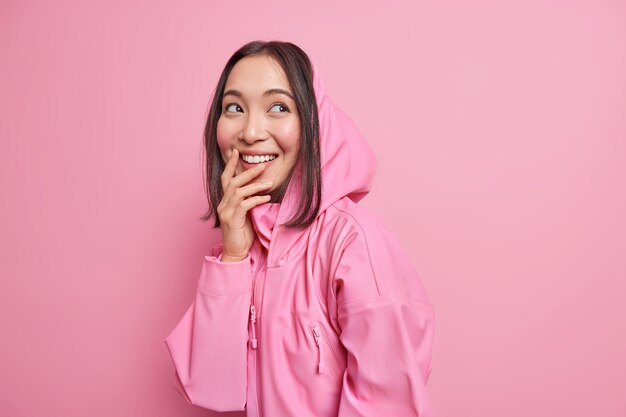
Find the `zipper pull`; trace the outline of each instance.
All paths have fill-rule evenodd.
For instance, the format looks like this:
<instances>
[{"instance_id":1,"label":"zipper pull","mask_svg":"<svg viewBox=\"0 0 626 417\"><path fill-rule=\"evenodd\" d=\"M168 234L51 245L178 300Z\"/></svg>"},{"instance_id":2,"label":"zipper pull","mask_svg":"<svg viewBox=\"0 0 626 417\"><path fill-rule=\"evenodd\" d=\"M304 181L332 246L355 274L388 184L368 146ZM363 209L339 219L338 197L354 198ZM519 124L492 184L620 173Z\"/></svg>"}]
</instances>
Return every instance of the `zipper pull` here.
<instances>
[{"instance_id":1,"label":"zipper pull","mask_svg":"<svg viewBox=\"0 0 626 417\"><path fill-rule=\"evenodd\" d=\"M319 352L318 373L323 373L325 369L324 357L321 331L319 325L315 325L312 329L313 335L315 339L316 346L318 347Z\"/></svg>"},{"instance_id":2,"label":"zipper pull","mask_svg":"<svg viewBox=\"0 0 626 417\"><path fill-rule=\"evenodd\" d=\"M256 311L254 305L252 304L250 308L250 312L251 330L252 333L251 338L251 344L253 349L257 349L257 343L255 326L256 320Z\"/></svg>"}]
</instances>

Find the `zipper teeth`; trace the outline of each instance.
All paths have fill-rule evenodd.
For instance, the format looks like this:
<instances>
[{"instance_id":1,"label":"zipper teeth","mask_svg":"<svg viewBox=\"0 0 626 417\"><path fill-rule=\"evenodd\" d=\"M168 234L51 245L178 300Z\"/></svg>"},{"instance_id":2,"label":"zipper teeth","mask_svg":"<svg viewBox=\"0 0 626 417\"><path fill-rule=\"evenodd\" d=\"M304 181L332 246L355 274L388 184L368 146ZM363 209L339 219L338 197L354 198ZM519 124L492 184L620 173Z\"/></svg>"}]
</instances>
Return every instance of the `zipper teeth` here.
<instances>
[{"instance_id":1,"label":"zipper teeth","mask_svg":"<svg viewBox=\"0 0 626 417\"><path fill-rule=\"evenodd\" d=\"M254 357L254 382L255 386L254 391L255 398L254 399L256 407L257 416L260 415L259 400L259 371L257 350L258 342L256 338L256 309L255 305L256 299L256 295L259 283L259 274L264 272L257 268L255 262L255 267L253 270L253 289L252 293L251 314L254 312L254 321L252 324L253 340L252 344Z\"/></svg>"},{"instance_id":2,"label":"zipper teeth","mask_svg":"<svg viewBox=\"0 0 626 417\"><path fill-rule=\"evenodd\" d=\"M256 301L256 294L258 289L259 283L259 279L258 274L255 267L255 269L253 272L253 286L252 299L251 304L250 311L251 333L252 331L251 340L252 348L255 349L258 347L258 341L256 333L257 310L255 305Z\"/></svg>"},{"instance_id":3,"label":"zipper teeth","mask_svg":"<svg viewBox=\"0 0 626 417\"><path fill-rule=\"evenodd\" d=\"M250 338L252 348L255 349L257 348L256 327L256 310L254 304L252 304L250 308L251 334L251 340Z\"/></svg>"},{"instance_id":4,"label":"zipper teeth","mask_svg":"<svg viewBox=\"0 0 626 417\"><path fill-rule=\"evenodd\" d=\"M328 347L328 349L327 353L328 353L333 357L331 358L336 358L337 356L332 346L328 340L328 338L325 332L322 329L320 324L320 329L322 336L323 340L324 340ZM334 359L335 361L336 363L336 359Z\"/></svg>"}]
</instances>

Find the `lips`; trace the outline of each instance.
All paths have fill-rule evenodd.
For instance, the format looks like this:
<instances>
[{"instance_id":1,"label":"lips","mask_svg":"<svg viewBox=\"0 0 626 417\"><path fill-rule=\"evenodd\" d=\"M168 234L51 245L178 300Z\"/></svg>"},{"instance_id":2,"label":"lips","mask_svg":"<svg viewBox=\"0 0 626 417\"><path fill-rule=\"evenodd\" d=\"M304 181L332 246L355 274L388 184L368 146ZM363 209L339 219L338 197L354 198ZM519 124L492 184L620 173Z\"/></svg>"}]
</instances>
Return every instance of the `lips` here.
<instances>
[{"instance_id":1,"label":"lips","mask_svg":"<svg viewBox=\"0 0 626 417\"><path fill-rule=\"evenodd\" d=\"M246 155L253 156L260 155L258 156L265 155L277 155L276 153L272 151L248 150L243 150L237 149L240 155Z\"/></svg>"},{"instance_id":2,"label":"lips","mask_svg":"<svg viewBox=\"0 0 626 417\"><path fill-rule=\"evenodd\" d=\"M248 159L253 158L258 156L261 157L274 157L274 158L278 157L278 154L270 153L266 153L262 154L240 154L240 158L242 159L245 157Z\"/></svg>"}]
</instances>

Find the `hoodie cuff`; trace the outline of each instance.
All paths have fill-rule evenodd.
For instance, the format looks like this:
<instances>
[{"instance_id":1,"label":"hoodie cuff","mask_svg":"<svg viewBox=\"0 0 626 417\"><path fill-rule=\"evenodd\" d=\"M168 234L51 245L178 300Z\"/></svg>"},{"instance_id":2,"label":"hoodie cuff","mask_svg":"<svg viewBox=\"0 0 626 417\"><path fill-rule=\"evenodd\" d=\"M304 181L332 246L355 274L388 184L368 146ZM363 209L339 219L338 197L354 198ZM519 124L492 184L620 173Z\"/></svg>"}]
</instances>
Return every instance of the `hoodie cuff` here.
<instances>
[{"instance_id":1,"label":"hoodie cuff","mask_svg":"<svg viewBox=\"0 0 626 417\"><path fill-rule=\"evenodd\" d=\"M211 255L205 256L202 270L198 282L197 287L198 291L209 295L226 296L240 295L244 293L252 291L252 277L251 258L249 253L243 260L234 262L221 262L221 253L219 256Z\"/></svg>"}]
</instances>

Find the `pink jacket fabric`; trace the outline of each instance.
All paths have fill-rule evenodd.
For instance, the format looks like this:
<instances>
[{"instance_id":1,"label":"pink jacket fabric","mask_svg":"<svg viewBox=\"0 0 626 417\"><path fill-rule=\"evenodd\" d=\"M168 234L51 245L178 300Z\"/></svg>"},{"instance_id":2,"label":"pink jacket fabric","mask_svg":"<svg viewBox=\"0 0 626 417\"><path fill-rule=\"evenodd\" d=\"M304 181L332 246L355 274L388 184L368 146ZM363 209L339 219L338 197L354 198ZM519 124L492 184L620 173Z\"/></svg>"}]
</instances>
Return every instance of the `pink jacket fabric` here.
<instances>
[{"instance_id":1,"label":"pink jacket fabric","mask_svg":"<svg viewBox=\"0 0 626 417\"><path fill-rule=\"evenodd\" d=\"M287 221L295 209L300 191L298 177L294 175L282 202L258 205L249 211L257 236L247 258L238 262L221 262L221 243L204 259L194 300L180 321L164 341L175 367L174 386L190 404L217 411L245 410L248 416L276 417L375 416L432 416L432 408L425 388L430 375L435 313L427 294L404 249L378 218L357 204L372 188L377 163L374 153L351 119L329 99L317 69L314 64L314 86L320 121L323 197L319 215L311 226L303 230L285 228L279 225Z\"/></svg>"}]
</instances>

